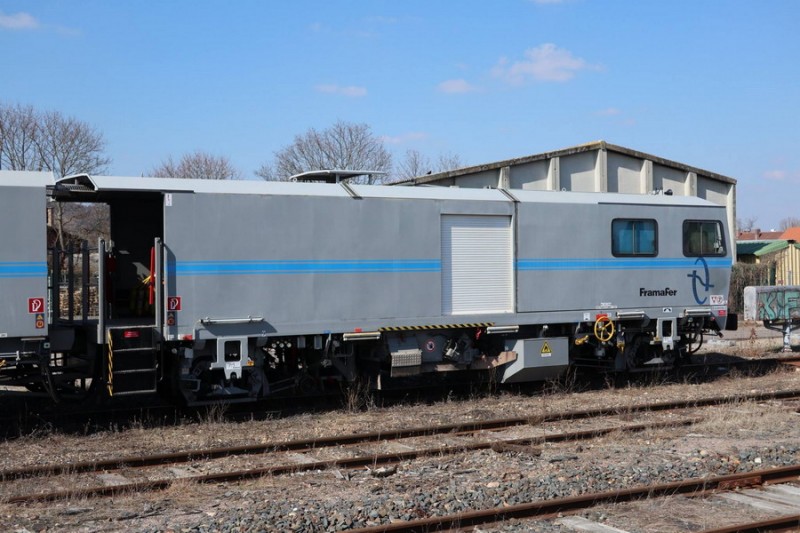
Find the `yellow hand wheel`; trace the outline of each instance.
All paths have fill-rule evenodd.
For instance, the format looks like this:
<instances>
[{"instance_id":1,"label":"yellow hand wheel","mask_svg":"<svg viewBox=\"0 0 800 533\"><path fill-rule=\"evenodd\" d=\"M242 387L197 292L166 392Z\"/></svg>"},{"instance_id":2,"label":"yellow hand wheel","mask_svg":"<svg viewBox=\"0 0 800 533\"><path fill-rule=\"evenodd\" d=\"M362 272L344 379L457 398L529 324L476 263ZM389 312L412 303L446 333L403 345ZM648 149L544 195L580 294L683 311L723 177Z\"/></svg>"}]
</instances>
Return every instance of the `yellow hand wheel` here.
<instances>
[{"instance_id":1,"label":"yellow hand wheel","mask_svg":"<svg viewBox=\"0 0 800 533\"><path fill-rule=\"evenodd\" d=\"M615 326L612 320L608 316L605 315L598 317L594 325L594 334L597 339L603 342L607 342L614 336L615 330Z\"/></svg>"}]
</instances>

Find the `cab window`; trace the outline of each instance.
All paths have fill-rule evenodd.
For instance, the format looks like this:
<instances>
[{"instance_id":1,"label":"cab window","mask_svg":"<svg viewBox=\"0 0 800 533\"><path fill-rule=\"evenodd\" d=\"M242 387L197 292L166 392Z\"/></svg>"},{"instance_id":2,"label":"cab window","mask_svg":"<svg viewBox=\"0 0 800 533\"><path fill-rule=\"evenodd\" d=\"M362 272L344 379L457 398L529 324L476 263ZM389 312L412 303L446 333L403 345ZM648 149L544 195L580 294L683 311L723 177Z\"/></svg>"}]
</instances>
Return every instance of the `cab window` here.
<instances>
[{"instance_id":1,"label":"cab window","mask_svg":"<svg viewBox=\"0 0 800 533\"><path fill-rule=\"evenodd\" d=\"M649 219L616 219L612 221L612 252L614 256L653 256L657 255L657 225L655 220Z\"/></svg>"},{"instance_id":2,"label":"cab window","mask_svg":"<svg viewBox=\"0 0 800 533\"><path fill-rule=\"evenodd\" d=\"M726 248L724 240L722 225L720 221L695 220L687 220L683 222L683 252L685 256L722 256L726 255Z\"/></svg>"}]
</instances>

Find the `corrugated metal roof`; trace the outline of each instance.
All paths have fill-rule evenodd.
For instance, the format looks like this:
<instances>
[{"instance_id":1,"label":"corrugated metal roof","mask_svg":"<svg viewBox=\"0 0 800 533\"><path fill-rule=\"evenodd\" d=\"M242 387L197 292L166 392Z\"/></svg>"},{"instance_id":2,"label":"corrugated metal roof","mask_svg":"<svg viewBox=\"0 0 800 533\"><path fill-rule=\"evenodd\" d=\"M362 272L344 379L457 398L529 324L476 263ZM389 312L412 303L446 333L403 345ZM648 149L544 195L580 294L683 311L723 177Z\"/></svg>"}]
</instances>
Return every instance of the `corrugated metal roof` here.
<instances>
[{"instance_id":1,"label":"corrugated metal roof","mask_svg":"<svg viewBox=\"0 0 800 533\"><path fill-rule=\"evenodd\" d=\"M736 243L737 255L754 255L758 257L783 250L791 246L797 249L800 249L800 243L791 243L786 240L771 240L769 241L740 241Z\"/></svg>"},{"instance_id":2,"label":"corrugated metal roof","mask_svg":"<svg viewBox=\"0 0 800 533\"><path fill-rule=\"evenodd\" d=\"M762 256L771 253L777 252L785 249L789 247L790 243L784 240L776 240L778 241L773 241L762 248L755 253L756 256Z\"/></svg>"},{"instance_id":3,"label":"corrugated metal roof","mask_svg":"<svg viewBox=\"0 0 800 533\"><path fill-rule=\"evenodd\" d=\"M747 241L737 241L736 246L737 255L741 256L744 255L756 255L763 248L771 244L773 241L769 242L765 241L745 240Z\"/></svg>"}]
</instances>

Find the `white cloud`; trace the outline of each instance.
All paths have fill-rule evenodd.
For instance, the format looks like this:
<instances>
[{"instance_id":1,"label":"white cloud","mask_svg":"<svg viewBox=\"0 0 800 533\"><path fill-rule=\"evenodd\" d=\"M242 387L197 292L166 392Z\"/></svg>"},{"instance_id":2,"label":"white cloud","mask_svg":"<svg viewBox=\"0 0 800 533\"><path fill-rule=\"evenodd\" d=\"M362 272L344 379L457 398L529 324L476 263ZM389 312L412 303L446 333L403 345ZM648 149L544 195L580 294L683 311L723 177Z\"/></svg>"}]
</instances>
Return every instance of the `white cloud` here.
<instances>
[{"instance_id":1,"label":"white cloud","mask_svg":"<svg viewBox=\"0 0 800 533\"><path fill-rule=\"evenodd\" d=\"M336 84L323 84L315 86L315 89L319 92L333 94L350 97L361 97L366 96L368 90L364 87L354 86L340 86Z\"/></svg>"},{"instance_id":2,"label":"white cloud","mask_svg":"<svg viewBox=\"0 0 800 533\"><path fill-rule=\"evenodd\" d=\"M621 110L617 108L611 107L596 111L595 113L596 115L601 116L617 116L621 114Z\"/></svg>"},{"instance_id":3,"label":"white cloud","mask_svg":"<svg viewBox=\"0 0 800 533\"><path fill-rule=\"evenodd\" d=\"M19 30L27 30L39 28L39 22L30 14L22 12L10 15L0 12L0 28L4 29Z\"/></svg>"},{"instance_id":4,"label":"white cloud","mask_svg":"<svg viewBox=\"0 0 800 533\"><path fill-rule=\"evenodd\" d=\"M768 180L775 181L784 181L787 177L787 172L783 170L772 170L763 172L763 177Z\"/></svg>"},{"instance_id":5,"label":"white cloud","mask_svg":"<svg viewBox=\"0 0 800 533\"><path fill-rule=\"evenodd\" d=\"M576 57L569 51L550 43L546 43L536 47L528 49L524 53L525 58L512 63L505 57L500 58L497 65L491 70L494 76L500 78L513 85L520 85L531 80L550 82L566 82L573 78L577 72L584 70L598 70L599 67L587 63L584 59Z\"/></svg>"},{"instance_id":6,"label":"white cloud","mask_svg":"<svg viewBox=\"0 0 800 533\"><path fill-rule=\"evenodd\" d=\"M402 144L414 141L423 140L428 137L428 133L422 132L411 132L403 134L396 136L382 136L382 141L388 144Z\"/></svg>"},{"instance_id":7,"label":"white cloud","mask_svg":"<svg viewBox=\"0 0 800 533\"><path fill-rule=\"evenodd\" d=\"M477 88L464 79L452 79L441 82L437 86L438 91L445 93L454 94L465 93L477 91Z\"/></svg>"}]
</instances>

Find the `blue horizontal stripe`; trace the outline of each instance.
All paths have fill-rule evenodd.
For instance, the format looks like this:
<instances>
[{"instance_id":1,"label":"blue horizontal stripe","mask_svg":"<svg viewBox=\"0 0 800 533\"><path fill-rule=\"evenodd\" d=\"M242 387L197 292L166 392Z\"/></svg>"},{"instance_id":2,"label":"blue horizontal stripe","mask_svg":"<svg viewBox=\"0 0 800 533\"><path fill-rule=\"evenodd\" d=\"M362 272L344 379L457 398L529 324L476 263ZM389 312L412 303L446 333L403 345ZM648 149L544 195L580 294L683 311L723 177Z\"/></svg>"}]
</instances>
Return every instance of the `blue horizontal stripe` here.
<instances>
[{"instance_id":1,"label":"blue horizontal stripe","mask_svg":"<svg viewBox=\"0 0 800 533\"><path fill-rule=\"evenodd\" d=\"M328 260L324 261L201 261L178 262L169 266L170 273L180 275L222 275L309 274L364 273L399 272L441 272L441 261L437 260Z\"/></svg>"},{"instance_id":2,"label":"blue horizontal stripe","mask_svg":"<svg viewBox=\"0 0 800 533\"><path fill-rule=\"evenodd\" d=\"M696 262L698 258L679 258L665 259L649 258L616 258L598 259L576 258L541 259L518 259L517 264L517 270L524 271L579 270L642 270L691 269L703 266ZM731 268L732 262L730 258L704 258L709 268Z\"/></svg>"},{"instance_id":3,"label":"blue horizontal stripe","mask_svg":"<svg viewBox=\"0 0 800 533\"><path fill-rule=\"evenodd\" d=\"M344 260L270 261L186 261L170 264L168 268L170 274L203 276L216 275L314 274L361 273L441 272L441 260L421 260ZM580 258L520 259L515 263L518 271L563 271L692 269L701 267L696 258L673 258L665 259L649 258L612 258L602 259ZM730 258L704 258L709 268L730 268L732 264Z\"/></svg>"},{"instance_id":4,"label":"blue horizontal stripe","mask_svg":"<svg viewBox=\"0 0 800 533\"><path fill-rule=\"evenodd\" d=\"M47 276L47 266L46 262L0 262L0 278L26 278Z\"/></svg>"}]
</instances>

